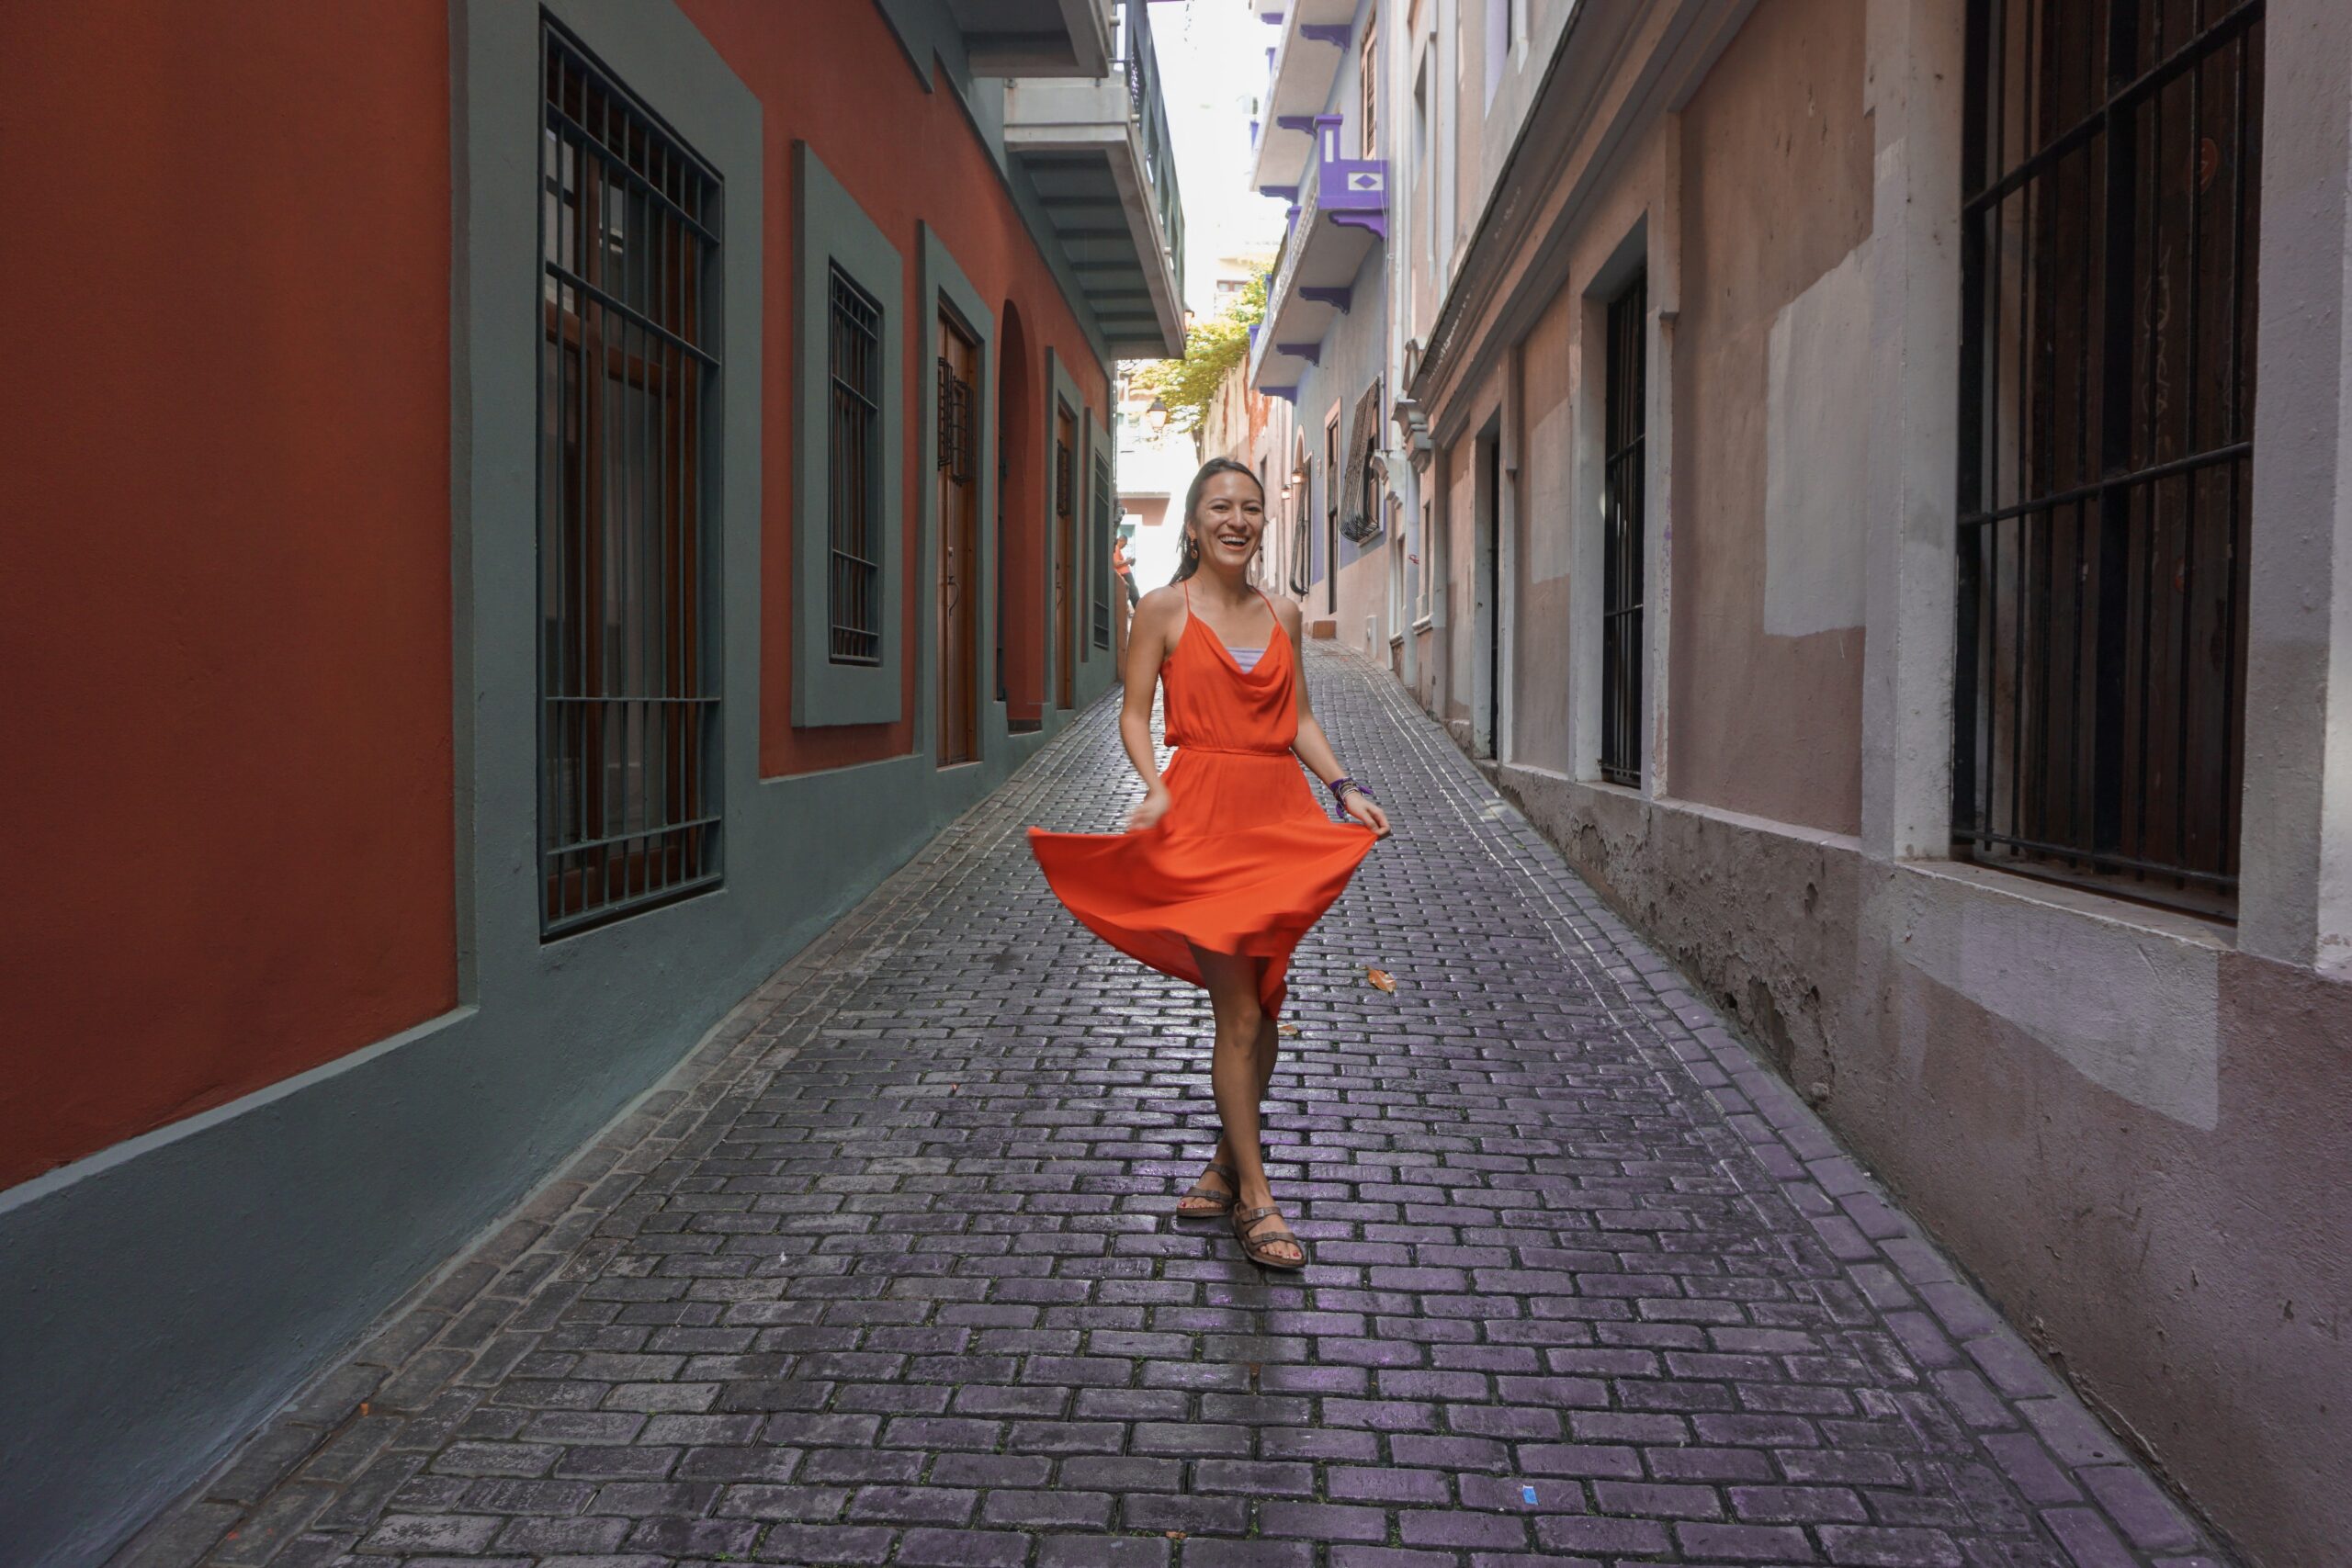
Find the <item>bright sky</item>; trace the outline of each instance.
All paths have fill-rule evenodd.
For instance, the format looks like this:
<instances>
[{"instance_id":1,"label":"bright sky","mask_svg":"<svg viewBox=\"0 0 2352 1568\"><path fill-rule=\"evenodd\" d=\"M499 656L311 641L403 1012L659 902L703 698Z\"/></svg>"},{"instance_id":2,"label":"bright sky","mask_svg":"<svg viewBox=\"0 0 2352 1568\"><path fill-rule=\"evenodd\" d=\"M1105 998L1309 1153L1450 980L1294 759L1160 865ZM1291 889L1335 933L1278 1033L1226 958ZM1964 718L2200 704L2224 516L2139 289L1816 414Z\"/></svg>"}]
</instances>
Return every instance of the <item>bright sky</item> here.
<instances>
[{"instance_id":1,"label":"bright sky","mask_svg":"<svg viewBox=\"0 0 2352 1568\"><path fill-rule=\"evenodd\" d=\"M1279 243L1284 220L1283 203L1250 191L1250 123L1266 76L1264 52L1275 31L1252 17L1248 0L1158 0L1149 9L1185 210L1186 277L1182 281L1188 306L1203 315L1214 308L1214 280L1220 256L1241 253L1271 254Z\"/></svg>"}]
</instances>

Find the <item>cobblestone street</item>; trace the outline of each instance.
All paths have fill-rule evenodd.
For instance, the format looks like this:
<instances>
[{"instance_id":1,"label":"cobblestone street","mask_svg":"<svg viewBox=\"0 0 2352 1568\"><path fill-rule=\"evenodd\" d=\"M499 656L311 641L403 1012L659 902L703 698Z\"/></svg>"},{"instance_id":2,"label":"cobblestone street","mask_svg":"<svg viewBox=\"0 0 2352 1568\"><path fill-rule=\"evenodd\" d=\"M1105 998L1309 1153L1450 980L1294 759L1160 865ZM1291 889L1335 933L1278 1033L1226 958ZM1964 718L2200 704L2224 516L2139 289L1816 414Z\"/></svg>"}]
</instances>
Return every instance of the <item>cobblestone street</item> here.
<instances>
[{"instance_id":1,"label":"cobblestone street","mask_svg":"<svg viewBox=\"0 0 2352 1568\"><path fill-rule=\"evenodd\" d=\"M745 1004L651 1097L116 1559L126 1565L777 1562L956 1568L1512 1568L1637 1562L2009 1568L2218 1565L2202 1535L1661 960L1613 918L1382 671L1317 646L1309 661L1318 711L1348 766L1377 787L1399 826L1299 953L1268 1126L1275 1193L1315 1256L1306 1276L1261 1275L1222 1226L1175 1227L1168 1216L1215 1138L1204 999L1096 942L1054 903L1021 840L1024 825L1112 829L1136 795L1105 700ZM1367 964L1396 976L1393 996L1366 984Z\"/></svg>"}]
</instances>

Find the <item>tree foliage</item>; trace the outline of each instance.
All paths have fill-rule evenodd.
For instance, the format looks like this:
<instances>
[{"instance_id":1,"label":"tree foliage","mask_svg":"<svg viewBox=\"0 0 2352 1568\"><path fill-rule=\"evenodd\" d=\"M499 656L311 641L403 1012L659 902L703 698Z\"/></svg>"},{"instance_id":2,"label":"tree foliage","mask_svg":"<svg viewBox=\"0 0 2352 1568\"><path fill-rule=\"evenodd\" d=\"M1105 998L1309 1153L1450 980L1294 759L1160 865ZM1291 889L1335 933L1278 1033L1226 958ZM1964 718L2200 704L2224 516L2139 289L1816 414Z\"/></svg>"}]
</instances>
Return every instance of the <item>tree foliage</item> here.
<instances>
[{"instance_id":1,"label":"tree foliage","mask_svg":"<svg viewBox=\"0 0 2352 1568\"><path fill-rule=\"evenodd\" d=\"M1261 273L1251 278L1216 316L1196 323L1188 331L1183 358L1152 362L1136 372L1135 383L1159 399L1167 409L1172 429L1187 434L1197 431L1205 421L1212 399L1228 372L1246 362L1250 350L1250 329L1264 317L1269 276Z\"/></svg>"}]
</instances>

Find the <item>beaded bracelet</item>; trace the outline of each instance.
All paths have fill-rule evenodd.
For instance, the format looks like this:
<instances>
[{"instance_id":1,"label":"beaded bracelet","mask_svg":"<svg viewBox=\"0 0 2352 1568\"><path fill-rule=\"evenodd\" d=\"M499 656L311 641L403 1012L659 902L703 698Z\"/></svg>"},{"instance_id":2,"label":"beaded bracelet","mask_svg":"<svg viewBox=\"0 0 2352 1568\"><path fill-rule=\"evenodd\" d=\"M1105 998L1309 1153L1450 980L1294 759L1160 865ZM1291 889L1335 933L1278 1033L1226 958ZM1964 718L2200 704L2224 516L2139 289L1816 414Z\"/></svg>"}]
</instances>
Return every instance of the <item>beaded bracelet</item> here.
<instances>
[{"instance_id":1,"label":"beaded bracelet","mask_svg":"<svg viewBox=\"0 0 2352 1568\"><path fill-rule=\"evenodd\" d=\"M1377 800L1371 791L1350 777L1343 775L1327 784L1333 797L1335 809L1345 813L1344 798L1347 792L1352 790L1362 795L1368 800Z\"/></svg>"}]
</instances>

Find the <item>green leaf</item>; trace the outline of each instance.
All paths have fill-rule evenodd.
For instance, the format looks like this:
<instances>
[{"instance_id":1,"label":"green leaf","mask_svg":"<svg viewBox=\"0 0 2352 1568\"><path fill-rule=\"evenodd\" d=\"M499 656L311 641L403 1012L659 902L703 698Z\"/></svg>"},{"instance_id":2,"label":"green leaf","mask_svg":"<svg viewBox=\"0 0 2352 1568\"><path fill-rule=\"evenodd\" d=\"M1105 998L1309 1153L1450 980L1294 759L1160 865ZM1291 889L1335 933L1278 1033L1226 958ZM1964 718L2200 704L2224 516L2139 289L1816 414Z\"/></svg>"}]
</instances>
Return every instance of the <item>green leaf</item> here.
<instances>
[{"instance_id":1,"label":"green leaf","mask_svg":"<svg viewBox=\"0 0 2352 1568\"><path fill-rule=\"evenodd\" d=\"M1249 329L1264 319L1269 276L1261 273L1249 281L1217 315L1194 324L1188 333L1183 358L1148 363L1134 373L1134 383L1159 399L1168 411L1170 426L1181 433L1194 433L1204 422L1212 398L1230 369L1246 362L1250 350Z\"/></svg>"}]
</instances>

